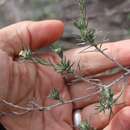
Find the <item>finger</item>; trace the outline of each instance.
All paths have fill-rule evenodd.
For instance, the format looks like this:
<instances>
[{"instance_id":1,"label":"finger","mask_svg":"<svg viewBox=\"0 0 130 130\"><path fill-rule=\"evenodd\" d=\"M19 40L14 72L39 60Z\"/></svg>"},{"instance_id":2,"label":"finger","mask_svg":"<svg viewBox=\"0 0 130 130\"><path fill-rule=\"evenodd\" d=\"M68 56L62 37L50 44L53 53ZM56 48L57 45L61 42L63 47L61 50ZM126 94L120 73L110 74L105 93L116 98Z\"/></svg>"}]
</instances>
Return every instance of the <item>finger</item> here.
<instances>
[{"instance_id":1,"label":"finger","mask_svg":"<svg viewBox=\"0 0 130 130\"><path fill-rule=\"evenodd\" d=\"M64 56L65 55L71 62L75 63L75 69L78 63L80 63L80 68L79 73L86 74L84 75L96 74L96 73L104 71L104 70L109 69L113 67L118 66L116 64L111 61L99 52L91 52L81 53L81 52L84 48L84 47L82 48L75 49L65 52ZM129 47L130 41L130 40L122 40L124 41L115 42L111 43L103 44L102 49L108 49L103 52L105 53L117 61L121 64L125 66L129 65L130 63L130 55L129 50L130 52L130 45ZM94 49L93 47L91 50Z\"/></svg>"},{"instance_id":2,"label":"finger","mask_svg":"<svg viewBox=\"0 0 130 130\"><path fill-rule=\"evenodd\" d=\"M100 90L101 87L98 86L89 82L80 82L76 84L73 84L73 85L69 87L69 89L72 99L79 98L85 96L87 97L83 99L85 100L82 100L79 102L72 103L74 104L74 108L76 109L85 107L85 106L99 101L99 91L98 93L96 92ZM99 78L100 81L101 79L101 83L107 86L108 85L113 82L117 79L119 79L119 78L122 74L122 72L118 73L112 76L110 76ZM120 91L124 85L125 87L126 85L126 80L123 80L119 81L113 84L111 87L115 94L119 92L120 92ZM97 82L96 84L98 84ZM129 79L128 80L129 82ZM129 96L129 93L128 94Z\"/></svg>"},{"instance_id":3,"label":"finger","mask_svg":"<svg viewBox=\"0 0 130 130\"><path fill-rule=\"evenodd\" d=\"M90 122L91 125L97 129L101 129L105 127L109 122L111 116L112 117L116 113L122 108L125 106L125 103L122 102L124 102L123 99L124 96L122 95L116 103L118 105L114 105L113 108L112 112L114 113L110 113L110 110L105 110L105 112L99 112L98 109L95 108L100 105L98 104L100 103L96 103L88 106L83 109L81 113L82 117L82 121L83 120L85 121L86 119L89 123ZM115 98L119 96L120 94L119 92L116 96L115 94Z\"/></svg>"},{"instance_id":4,"label":"finger","mask_svg":"<svg viewBox=\"0 0 130 130\"><path fill-rule=\"evenodd\" d=\"M102 130L130 130L130 107L128 107L130 106L126 107L121 110L116 114L107 127Z\"/></svg>"},{"instance_id":5,"label":"finger","mask_svg":"<svg viewBox=\"0 0 130 130\"><path fill-rule=\"evenodd\" d=\"M45 21L35 22L29 21L25 22L21 22L7 27L0 30L0 49L1 49L5 51L9 54L12 55L16 55L20 52L23 47L30 47L31 49L35 49L46 46L55 41L62 35L64 28L64 26L62 22L57 20L47 20Z\"/></svg>"}]
</instances>

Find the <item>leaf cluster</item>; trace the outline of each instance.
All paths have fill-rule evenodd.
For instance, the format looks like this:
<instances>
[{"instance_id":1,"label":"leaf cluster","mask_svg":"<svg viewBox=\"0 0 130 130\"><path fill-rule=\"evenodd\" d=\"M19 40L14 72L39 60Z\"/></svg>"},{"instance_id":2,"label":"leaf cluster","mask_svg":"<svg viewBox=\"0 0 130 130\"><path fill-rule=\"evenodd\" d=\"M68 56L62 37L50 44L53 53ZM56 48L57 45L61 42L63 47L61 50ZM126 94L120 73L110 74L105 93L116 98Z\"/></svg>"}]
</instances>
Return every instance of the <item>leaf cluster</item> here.
<instances>
[{"instance_id":1,"label":"leaf cluster","mask_svg":"<svg viewBox=\"0 0 130 130\"><path fill-rule=\"evenodd\" d=\"M23 50L22 50L19 55L21 55L19 56L23 58L21 59L27 60L31 60L32 62L40 64L49 66L54 68L58 73L65 74L72 74L74 73L73 64L74 63L72 63L64 57L61 59L60 63L56 64L53 64L51 61L43 59L44 58L34 57L33 56L31 50L27 49ZM54 46L56 47L52 49L54 49L56 53L60 53L60 54L62 53L62 49L58 46L58 49L57 46Z\"/></svg>"},{"instance_id":2,"label":"leaf cluster","mask_svg":"<svg viewBox=\"0 0 130 130\"><path fill-rule=\"evenodd\" d=\"M121 93L118 97L114 98L114 93L112 89L111 88L107 88L103 87L101 91L100 96L99 104L97 107L96 105L96 109L100 112L104 112L104 114L106 110L109 110L110 112L110 118L111 116L112 112L113 113L112 109L114 105L115 106L118 100L122 94L123 90Z\"/></svg>"},{"instance_id":3,"label":"leaf cluster","mask_svg":"<svg viewBox=\"0 0 130 130\"><path fill-rule=\"evenodd\" d=\"M51 46L51 50L56 53L62 58L63 58L63 50L59 44L54 44Z\"/></svg>"},{"instance_id":4,"label":"leaf cluster","mask_svg":"<svg viewBox=\"0 0 130 130\"><path fill-rule=\"evenodd\" d=\"M48 98L56 100L60 100L60 92L55 88L53 88L48 97Z\"/></svg>"},{"instance_id":5,"label":"leaf cluster","mask_svg":"<svg viewBox=\"0 0 130 130\"><path fill-rule=\"evenodd\" d=\"M86 12L87 9L86 8L87 0L79 0L80 13L80 17L76 22L75 20L74 25L80 32L80 34L81 42L85 42L90 44L94 44L95 42L96 37L95 34L95 30L90 28L88 28L88 22Z\"/></svg>"},{"instance_id":6,"label":"leaf cluster","mask_svg":"<svg viewBox=\"0 0 130 130\"><path fill-rule=\"evenodd\" d=\"M114 94L111 88L104 88L103 86L100 97L99 106L97 106L98 111L100 112L104 112L104 114L107 108L109 110L112 111L112 108L115 103L116 100L114 98Z\"/></svg>"},{"instance_id":7,"label":"leaf cluster","mask_svg":"<svg viewBox=\"0 0 130 130\"><path fill-rule=\"evenodd\" d=\"M61 62L60 63L55 65L55 69L58 73L65 74L73 74L74 73L73 64L74 63L72 63L68 60L65 58L61 59Z\"/></svg>"},{"instance_id":8,"label":"leaf cluster","mask_svg":"<svg viewBox=\"0 0 130 130\"><path fill-rule=\"evenodd\" d=\"M79 125L80 130L97 130L91 126L90 123L89 123L86 121L82 122L81 121L80 127Z\"/></svg>"},{"instance_id":9,"label":"leaf cluster","mask_svg":"<svg viewBox=\"0 0 130 130\"><path fill-rule=\"evenodd\" d=\"M60 95L60 92L55 88L53 88L50 93L48 97L49 98L51 99L61 101L59 102L64 103L64 101Z\"/></svg>"},{"instance_id":10,"label":"leaf cluster","mask_svg":"<svg viewBox=\"0 0 130 130\"><path fill-rule=\"evenodd\" d=\"M19 54L20 57L26 60L28 60L32 59L32 51L29 49L25 49L27 50L22 50Z\"/></svg>"}]
</instances>

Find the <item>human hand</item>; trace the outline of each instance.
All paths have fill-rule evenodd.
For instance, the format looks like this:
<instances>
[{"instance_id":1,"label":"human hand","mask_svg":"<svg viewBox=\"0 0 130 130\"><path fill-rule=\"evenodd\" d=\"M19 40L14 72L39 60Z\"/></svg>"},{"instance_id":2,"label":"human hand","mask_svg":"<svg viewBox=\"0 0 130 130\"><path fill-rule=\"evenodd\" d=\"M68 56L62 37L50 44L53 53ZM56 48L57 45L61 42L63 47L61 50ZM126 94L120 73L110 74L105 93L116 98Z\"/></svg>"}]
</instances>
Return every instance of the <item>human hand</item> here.
<instances>
[{"instance_id":1,"label":"human hand","mask_svg":"<svg viewBox=\"0 0 130 130\"><path fill-rule=\"evenodd\" d=\"M0 61L2 61L0 65L0 72L1 70L0 78L0 82L1 86L0 90L1 98L18 105L22 105L33 99L40 105L45 106L56 103L56 101L53 101L47 98L52 88L56 87L60 91L61 95L65 100L73 98L87 94L85 90L86 85L84 83L80 83L73 86L68 89L63 80L61 75L56 73L52 68L46 66L36 65L31 63L25 62L22 63L16 60L15 56L16 57L23 48L23 43L25 44L34 50L35 49L48 45L58 39L61 35L63 31L63 24L58 21L46 21L42 22L24 22L5 28L0 31ZM22 116L5 116L1 117L1 121L7 129L18 130L31 130L35 129L44 130L58 129L63 130L69 130L73 129L72 116L72 111L77 108L83 109L83 118L86 119L90 116L85 114L90 110L90 115L93 114L94 109L93 105L89 105L98 100L94 98L90 101L85 101L77 103L72 106L72 104L67 104L45 112L32 112ZM80 56L81 62L81 66L83 66L81 70L82 73L89 75L98 73L108 69L114 67L115 65L98 53L79 54L77 53L81 49L72 50L65 53L66 57L72 61L78 62ZM123 46L118 43L113 43L114 47L107 45L109 49L111 54L119 60L121 64L126 65L130 64L128 60L130 56L127 53L129 52L130 48ZM50 53L46 53L42 55L45 58L49 58L52 62L56 63L60 60L57 56ZM102 128L109 122L107 120L106 122L107 116L106 119L101 121L97 122L97 120L92 121L92 124L97 127ZM112 80L119 75L111 77L107 77L103 79L104 82L108 82ZM127 46L129 43L129 41L122 41ZM4 107L5 108L1 108L1 111L10 110ZM120 116L125 116L117 114L113 119ZM116 51L121 49L120 54ZM118 125L116 121L113 126ZM91 58L96 56L96 60ZM129 125L125 124L129 130ZM129 95L127 94L127 99L129 99ZM124 108L122 111L126 110L128 108Z\"/></svg>"},{"instance_id":2,"label":"human hand","mask_svg":"<svg viewBox=\"0 0 130 130\"><path fill-rule=\"evenodd\" d=\"M1 71L0 78L0 92L1 98L9 102L22 106L26 105L30 101L35 100L40 106L45 106L56 103L56 101L53 101L47 98L50 92L53 88L57 88L60 92L63 98L70 99L70 96L67 87L66 87L62 78L60 74L56 73L52 68L46 66L38 65L28 62L21 62L16 58L21 50L25 47L29 47L33 50L37 49L41 47L44 47L55 41L62 35L64 28L63 23L59 21L53 20L52 21L32 22L24 22L13 25L0 30L0 73ZM20 116L13 116L9 115L1 117L0 121L7 129L14 130L52 130L50 129L58 130L56 129L65 130L71 130L72 116L72 104L67 104L69 105L64 105L56 108L50 111L42 112L33 112ZM40 56L48 59L49 58L53 63L57 63L59 59L57 55L53 55L50 53L45 53ZM1 107L1 111L6 111L6 112L14 110L5 106Z\"/></svg>"},{"instance_id":3,"label":"human hand","mask_svg":"<svg viewBox=\"0 0 130 130\"><path fill-rule=\"evenodd\" d=\"M104 112L99 113L95 106L99 106L99 99L98 94L93 95L92 94L95 93L95 87L89 91L87 90L93 87L93 85L91 84L82 83L76 84L73 88L73 85L70 89L70 93L71 97L75 98L76 97L81 97L87 95L92 95L90 98L84 100L77 103L75 101L74 105L74 109L81 109L81 115L82 121L86 121L88 122L94 127L101 130L130 130L130 93L129 95L130 89L130 79L129 74L125 79L118 82L111 86L115 93L114 97L118 97L121 93L121 92L122 87L125 87L125 91L119 99L115 106L113 108L113 114L111 115L111 119L109 119L110 117L110 111L106 110L105 114ZM84 48L80 48L78 49L74 49L70 51L67 52L66 56L68 55L70 60L74 62L75 62L80 59L81 66L81 70L80 71L85 74L89 77L90 76L94 77L95 74L104 72L104 74L98 77L102 82L103 83L107 85L120 78L121 76L124 72L120 71L116 73L111 75L107 75L108 73L105 76L105 71L110 70L116 66L116 64L112 62L101 54L100 52L89 52L90 50L88 49L88 53L78 53L85 49ZM130 63L129 58L130 60L130 53L129 55L130 48L129 43L130 45L130 40L126 40L122 41L105 44L101 47L108 50L104 51L105 53L111 57L113 57L117 61L124 66L125 66L129 67ZM71 58L74 57L73 59Z\"/></svg>"}]
</instances>

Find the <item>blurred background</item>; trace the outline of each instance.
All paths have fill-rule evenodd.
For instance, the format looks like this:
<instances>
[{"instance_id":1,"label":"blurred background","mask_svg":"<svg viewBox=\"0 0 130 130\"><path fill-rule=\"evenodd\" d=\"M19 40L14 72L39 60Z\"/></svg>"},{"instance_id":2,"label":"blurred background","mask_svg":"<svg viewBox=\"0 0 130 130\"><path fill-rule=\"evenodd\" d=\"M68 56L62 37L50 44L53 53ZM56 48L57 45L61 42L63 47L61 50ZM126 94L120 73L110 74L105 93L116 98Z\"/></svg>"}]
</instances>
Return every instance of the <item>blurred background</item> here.
<instances>
[{"instance_id":1,"label":"blurred background","mask_svg":"<svg viewBox=\"0 0 130 130\"><path fill-rule=\"evenodd\" d=\"M72 25L73 21L79 17L79 8L77 2L79 0L0 0L0 28L1 28L10 24L25 20L34 20L55 19L60 19L65 22L65 31L64 35L66 36L70 36L71 34L75 34L79 33L76 28ZM95 28L97 32L97 39L100 41L105 40L103 39L110 41L115 41L129 38L130 36L130 0L88 0L87 5L87 13L90 27ZM69 48L75 45L73 44L75 43L68 43L64 44L63 42L64 47Z\"/></svg>"},{"instance_id":2,"label":"blurred background","mask_svg":"<svg viewBox=\"0 0 130 130\"><path fill-rule=\"evenodd\" d=\"M79 14L79 10L77 2L75 2L79 0L0 0L0 26L1 28L5 26L19 21L26 20L34 20L55 19L60 19L64 21L65 23L65 35L68 35L78 33L77 30L72 25L74 19L78 18ZM87 0L87 13L89 20L89 25L97 30L97 37L99 40L103 40L105 38L110 41L115 41L117 40L129 38L130 32L130 0Z\"/></svg>"}]
</instances>

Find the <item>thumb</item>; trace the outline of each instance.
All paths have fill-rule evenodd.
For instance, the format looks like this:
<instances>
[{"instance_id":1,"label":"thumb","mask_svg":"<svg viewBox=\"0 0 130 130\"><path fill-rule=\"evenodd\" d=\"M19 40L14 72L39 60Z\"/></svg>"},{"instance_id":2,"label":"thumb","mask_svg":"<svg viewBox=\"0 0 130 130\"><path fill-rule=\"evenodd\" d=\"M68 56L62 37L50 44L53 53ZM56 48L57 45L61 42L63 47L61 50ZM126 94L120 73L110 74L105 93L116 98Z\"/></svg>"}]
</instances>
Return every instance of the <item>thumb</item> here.
<instances>
[{"instance_id":1,"label":"thumb","mask_svg":"<svg viewBox=\"0 0 130 130\"><path fill-rule=\"evenodd\" d=\"M30 63L20 63L13 61L13 58L9 56L9 55L13 56L18 55L21 50L25 46L29 47L34 50L43 46L46 46L58 39L62 34L64 29L64 25L61 21L53 20L48 20L50 21L32 22L21 22L2 29L0 31L0 100L3 99L8 100L11 102L15 102L13 103L20 102L25 96L30 95L27 93L32 93L33 88L37 82L36 83L37 75L37 70L36 66ZM0 110L4 108L3 107L0 109Z\"/></svg>"},{"instance_id":2,"label":"thumb","mask_svg":"<svg viewBox=\"0 0 130 130\"><path fill-rule=\"evenodd\" d=\"M46 46L55 41L62 35L64 28L64 26L62 22L57 20L45 20L47 21L34 22L30 21L22 22L9 26L0 30L0 49L4 50L5 51L10 55L12 56L16 55L20 52L23 47L28 47L34 50L35 49Z\"/></svg>"}]
</instances>

